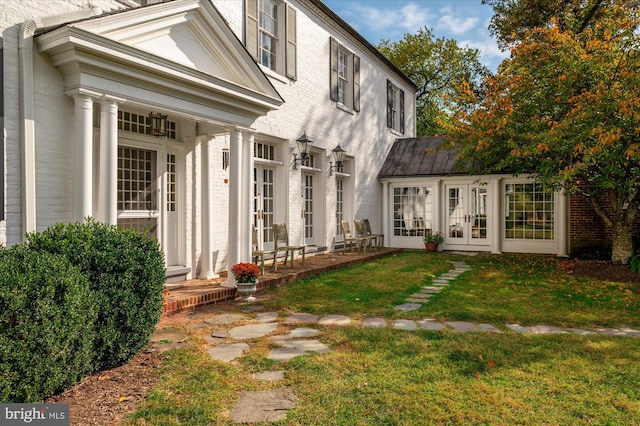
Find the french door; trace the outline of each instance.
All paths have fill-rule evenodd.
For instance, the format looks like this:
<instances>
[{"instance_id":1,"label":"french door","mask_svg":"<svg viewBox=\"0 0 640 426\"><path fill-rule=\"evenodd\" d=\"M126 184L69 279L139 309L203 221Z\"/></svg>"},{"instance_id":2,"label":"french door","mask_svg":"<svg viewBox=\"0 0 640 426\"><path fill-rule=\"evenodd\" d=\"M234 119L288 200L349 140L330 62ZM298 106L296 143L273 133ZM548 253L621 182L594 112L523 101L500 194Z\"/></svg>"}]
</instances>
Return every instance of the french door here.
<instances>
[{"instance_id":1,"label":"french door","mask_svg":"<svg viewBox=\"0 0 640 426\"><path fill-rule=\"evenodd\" d=\"M314 175L309 173L303 173L303 182L304 204L303 217L304 215L304 229L305 245L311 245L315 244L314 237Z\"/></svg>"},{"instance_id":2,"label":"french door","mask_svg":"<svg viewBox=\"0 0 640 426\"><path fill-rule=\"evenodd\" d=\"M445 239L447 244L474 245L490 245L487 216L488 200L488 194L487 187L474 184L468 185L446 185L447 206Z\"/></svg>"},{"instance_id":3,"label":"french door","mask_svg":"<svg viewBox=\"0 0 640 426\"><path fill-rule=\"evenodd\" d=\"M182 257L183 250L181 249L183 242L183 234L180 208L183 204L181 199L182 195L181 185L182 171L182 166L181 157L178 150L169 147L166 154L165 195L166 235L165 251L167 266L175 266L184 264Z\"/></svg>"},{"instance_id":4,"label":"french door","mask_svg":"<svg viewBox=\"0 0 640 426\"><path fill-rule=\"evenodd\" d=\"M262 240L263 247L268 250L273 248L273 228L275 212L275 168L269 166L257 165L254 168L254 226L256 227L258 238Z\"/></svg>"}]
</instances>

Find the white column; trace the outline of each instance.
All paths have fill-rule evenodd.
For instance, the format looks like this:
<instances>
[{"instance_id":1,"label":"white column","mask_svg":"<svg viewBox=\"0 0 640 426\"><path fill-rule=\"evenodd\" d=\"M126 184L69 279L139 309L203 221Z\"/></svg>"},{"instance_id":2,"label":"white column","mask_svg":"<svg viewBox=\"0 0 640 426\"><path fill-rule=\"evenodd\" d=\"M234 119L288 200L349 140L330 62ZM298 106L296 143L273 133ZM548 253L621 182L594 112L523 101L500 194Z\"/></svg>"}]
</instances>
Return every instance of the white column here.
<instances>
[{"instance_id":1,"label":"white column","mask_svg":"<svg viewBox=\"0 0 640 426\"><path fill-rule=\"evenodd\" d=\"M118 140L117 121L118 103L123 101L109 97L103 97L101 101L100 120L100 179L99 186L100 190L99 195L101 198L99 203L100 207L100 215L99 220L103 222L115 225L117 224L117 160Z\"/></svg>"},{"instance_id":2,"label":"white column","mask_svg":"<svg viewBox=\"0 0 640 426\"><path fill-rule=\"evenodd\" d=\"M558 257L568 257L568 230L567 226L569 198L566 191L562 190L555 193L559 197L558 208L558 213L555 217L557 227L556 231L557 233L556 237L558 242Z\"/></svg>"},{"instance_id":3,"label":"white column","mask_svg":"<svg viewBox=\"0 0 640 426\"><path fill-rule=\"evenodd\" d=\"M235 287L235 279L231 271L231 267L241 261L241 230L240 221L242 206L242 198L241 194L242 182L242 132L238 129L232 129L230 137L230 154L229 177L229 200L228 252L227 258L228 268L228 278L226 282L223 286L228 287Z\"/></svg>"},{"instance_id":4,"label":"white column","mask_svg":"<svg viewBox=\"0 0 640 426\"><path fill-rule=\"evenodd\" d=\"M386 247L390 246L391 236L390 229L393 228L389 226L389 213L390 209L389 202L389 185L387 180L382 182L383 186L382 201L383 201L382 212L382 232L385 237L384 240Z\"/></svg>"},{"instance_id":5,"label":"white column","mask_svg":"<svg viewBox=\"0 0 640 426\"><path fill-rule=\"evenodd\" d=\"M89 216L93 216L93 177L93 98L87 94L74 94L75 136L74 145L73 174L74 178L73 187L73 221L78 222L83 222Z\"/></svg>"},{"instance_id":6,"label":"white column","mask_svg":"<svg viewBox=\"0 0 640 426\"><path fill-rule=\"evenodd\" d=\"M491 227L491 245L492 249L491 253L496 254L501 254L501 229L504 222L504 216L501 211L501 201L504 195L502 191L501 178L496 178L491 181L492 190L491 193L492 212Z\"/></svg>"},{"instance_id":7,"label":"white column","mask_svg":"<svg viewBox=\"0 0 640 426\"><path fill-rule=\"evenodd\" d=\"M251 232L253 205L253 156L254 134L246 131L243 135L242 170L242 186L241 191L242 203L240 219L240 262L251 262Z\"/></svg>"},{"instance_id":8,"label":"white column","mask_svg":"<svg viewBox=\"0 0 640 426\"><path fill-rule=\"evenodd\" d=\"M446 211L447 207L446 208L447 203L442 194L442 180L439 179L434 182L433 187L432 201L433 223L432 231L440 231L445 235L445 239L449 235L445 228L445 224L444 215Z\"/></svg>"},{"instance_id":9,"label":"white column","mask_svg":"<svg viewBox=\"0 0 640 426\"><path fill-rule=\"evenodd\" d=\"M219 276L215 272L215 267L212 256L213 251L211 235L213 219L213 206L211 190L211 176L212 140L208 135L198 136L198 140L201 150L201 188L200 192L201 196L201 230L202 234L201 239L202 245L200 278L210 280Z\"/></svg>"}]
</instances>

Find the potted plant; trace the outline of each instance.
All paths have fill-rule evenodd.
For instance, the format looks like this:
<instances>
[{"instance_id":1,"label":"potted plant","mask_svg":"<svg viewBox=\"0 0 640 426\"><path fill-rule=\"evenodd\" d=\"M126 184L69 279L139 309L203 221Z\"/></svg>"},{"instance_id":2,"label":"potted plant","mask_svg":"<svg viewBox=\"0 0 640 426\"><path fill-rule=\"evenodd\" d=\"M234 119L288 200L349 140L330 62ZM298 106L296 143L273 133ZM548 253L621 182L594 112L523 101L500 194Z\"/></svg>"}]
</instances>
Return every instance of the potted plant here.
<instances>
[{"instance_id":1,"label":"potted plant","mask_svg":"<svg viewBox=\"0 0 640 426\"><path fill-rule=\"evenodd\" d=\"M235 277L237 289L237 293L241 296L243 301L252 301L256 299L252 296L256 293L257 280L259 273L258 266L252 263L238 263L233 266L231 270Z\"/></svg>"},{"instance_id":2,"label":"potted plant","mask_svg":"<svg viewBox=\"0 0 640 426\"><path fill-rule=\"evenodd\" d=\"M425 244L425 247L428 252L433 252L437 251L438 245L444 243L444 236L442 232L438 231L425 230L423 236L423 240Z\"/></svg>"}]
</instances>

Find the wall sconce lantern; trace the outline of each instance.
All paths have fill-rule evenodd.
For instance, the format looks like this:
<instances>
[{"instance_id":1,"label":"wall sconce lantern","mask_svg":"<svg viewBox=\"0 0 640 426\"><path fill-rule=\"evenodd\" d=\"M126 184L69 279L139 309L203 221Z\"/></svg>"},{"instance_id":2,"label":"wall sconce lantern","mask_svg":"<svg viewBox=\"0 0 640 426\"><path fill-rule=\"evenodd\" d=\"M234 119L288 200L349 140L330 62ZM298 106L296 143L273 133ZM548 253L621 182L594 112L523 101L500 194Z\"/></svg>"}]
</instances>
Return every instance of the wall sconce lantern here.
<instances>
[{"instance_id":1,"label":"wall sconce lantern","mask_svg":"<svg viewBox=\"0 0 640 426\"><path fill-rule=\"evenodd\" d=\"M335 162L335 166L331 161L330 164L330 175L332 175L334 170L338 173L343 173L343 165L344 159L346 152L339 144L332 151L333 157Z\"/></svg>"},{"instance_id":2,"label":"wall sconce lantern","mask_svg":"<svg viewBox=\"0 0 640 426\"><path fill-rule=\"evenodd\" d=\"M301 165L308 166L309 164L309 152L313 142L306 134L305 131L302 136L296 140L297 145L300 156L300 158L297 158L297 154L294 153L293 169L297 171L297 164L299 161Z\"/></svg>"},{"instance_id":3,"label":"wall sconce lantern","mask_svg":"<svg viewBox=\"0 0 640 426\"><path fill-rule=\"evenodd\" d=\"M230 153L229 148L226 146L222 148L222 166L223 170L227 170L229 166L230 158Z\"/></svg>"},{"instance_id":4,"label":"wall sconce lantern","mask_svg":"<svg viewBox=\"0 0 640 426\"><path fill-rule=\"evenodd\" d=\"M167 132L167 114L155 113L151 112L149 115L149 134L155 136L166 136Z\"/></svg>"}]
</instances>

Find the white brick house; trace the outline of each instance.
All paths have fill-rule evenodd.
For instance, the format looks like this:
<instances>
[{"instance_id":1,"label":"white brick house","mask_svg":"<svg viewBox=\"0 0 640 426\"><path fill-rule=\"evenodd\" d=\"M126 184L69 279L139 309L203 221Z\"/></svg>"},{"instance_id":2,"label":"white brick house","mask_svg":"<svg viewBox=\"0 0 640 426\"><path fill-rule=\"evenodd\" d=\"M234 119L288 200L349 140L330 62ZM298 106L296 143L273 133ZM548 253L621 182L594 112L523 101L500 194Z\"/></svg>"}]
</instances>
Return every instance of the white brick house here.
<instances>
[{"instance_id":1,"label":"white brick house","mask_svg":"<svg viewBox=\"0 0 640 426\"><path fill-rule=\"evenodd\" d=\"M0 17L3 68L2 105L3 139L1 179L0 242L10 245L21 241L25 232L41 230L57 222L80 221L89 216L108 223L148 230L157 238L165 253L169 275L174 278L212 277L238 261L250 261L251 225L256 225L263 246L272 244L272 224L286 222L292 242L330 251L340 240L338 219L370 218L374 230L382 230L382 187L376 177L396 137L415 137L415 86L348 25L317 0L177 0L158 3L123 0L49 2L10 0L3 2ZM161 136L150 135L150 113L167 115L167 133ZM305 133L313 142L308 163L302 164L295 141ZM347 152L342 170L332 168L332 150L339 145ZM228 168L222 165L229 154Z\"/></svg>"}]
</instances>

